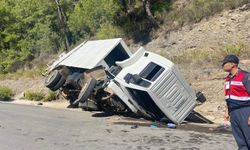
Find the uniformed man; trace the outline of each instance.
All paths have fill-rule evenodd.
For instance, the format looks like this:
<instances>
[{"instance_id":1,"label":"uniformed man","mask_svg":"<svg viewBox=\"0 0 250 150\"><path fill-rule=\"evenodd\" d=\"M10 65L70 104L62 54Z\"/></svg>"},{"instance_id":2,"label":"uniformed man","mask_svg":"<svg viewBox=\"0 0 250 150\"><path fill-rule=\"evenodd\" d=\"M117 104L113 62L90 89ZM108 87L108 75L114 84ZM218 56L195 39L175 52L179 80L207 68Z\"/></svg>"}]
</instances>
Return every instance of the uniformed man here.
<instances>
[{"instance_id":1,"label":"uniformed man","mask_svg":"<svg viewBox=\"0 0 250 150\"><path fill-rule=\"evenodd\" d=\"M226 79L224 87L225 91L225 97L227 106L224 117L227 122L230 118L230 120L234 137L237 143L240 150L250 150L250 73L247 72L242 70L238 67L239 61L238 57L234 55L228 55L224 58L222 66L224 71L229 73Z\"/></svg>"}]
</instances>

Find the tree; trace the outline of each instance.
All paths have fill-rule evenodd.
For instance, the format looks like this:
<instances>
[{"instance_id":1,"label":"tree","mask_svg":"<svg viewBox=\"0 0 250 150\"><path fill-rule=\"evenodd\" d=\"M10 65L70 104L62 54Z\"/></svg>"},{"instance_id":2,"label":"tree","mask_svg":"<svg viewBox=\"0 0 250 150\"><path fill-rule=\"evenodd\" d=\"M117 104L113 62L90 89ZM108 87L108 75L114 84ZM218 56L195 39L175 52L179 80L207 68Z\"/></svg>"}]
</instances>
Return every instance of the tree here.
<instances>
[{"instance_id":1,"label":"tree","mask_svg":"<svg viewBox=\"0 0 250 150\"><path fill-rule=\"evenodd\" d=\"M140 42L143 41L147 41L151 29L158 25L154 15L155 10L160 10L162 3L166 4L171 0L52 0L0 0L0 73L17 70L12 66L21 66L42 54L47 54L55 53L63 49L69 50L70 45L84 39L94 38L101 39L106 38L125 37L134 38L134 41Z\"/></svg>"},{"instance_id":2,"label":"tree","mask_svg":"<svg viewBox=\"0 0 250 150\"><path fill-rule=\"evenodd\" d=\"M70 33L69 29L67 25L67 20L64 10L63 12L63 8L62 8L60 0L55 0L55 2L57 6L59 18L60 18L61 26L63 28L63 32L65 39L65 48L67 52L69 50L70 42Z\"/></svg>"},{"instance_id":3,"label":"tree","mask_svg":"<svg viewBox=\"0 0 250 150\"><path fill-rule=\"evenodd\" d=\"M99 1L95 0L79 0L79 1L75 6L74 10L70 14L68 23L71 31L72 31L75 41L76 41L82 38L87 39L94 36L100 31L101 32L106 31L108 30L101 30L101 28L105 28L106 27L110 28L110 26L115 26L114 24L115 20L115 16L117 16L117 12L118 12L122 9L116 0L103 0ZM115 29L119 30L118 28ZM118 33L120 32L115 32Z\"/></svg>"},{"instance_id":4,"label":"tree","mask_svg":"<svg viewBox=\"0 0 250 150\"><path fill-rule=\"evenodd\" d=\"M0 29L0 60L0 72L16 71L12 66L16 66L17 62L21 65L29 61L38 56L42 53L54 52L60 49L62 40L59 29L58 24L56 9L55 4L49 0L38 1L30 0L0 0L0 16L1 20Z\"/></svg>"},{"instance_id":5,"label":"tree","mask_svg":"<svg viewBox=\"0 0 250 150\"><path fill-rule=\"evenodd\" d=\"M120 4L122 5L123 10L127 15L128 12L128 8L126 0L120 0Z\"/></svg>"},{"instance_id":6,"label":"tree","mask_svg":"<svg viewBox=\"0 0 250 150\"><path fill-rule=\"evenodd\" d=\"M155 19L151 11L152 1L153 0L143 0L143 6L146 13L153 26L154 27L158 27L157 21Z\"/></svg>"}]
</instances>

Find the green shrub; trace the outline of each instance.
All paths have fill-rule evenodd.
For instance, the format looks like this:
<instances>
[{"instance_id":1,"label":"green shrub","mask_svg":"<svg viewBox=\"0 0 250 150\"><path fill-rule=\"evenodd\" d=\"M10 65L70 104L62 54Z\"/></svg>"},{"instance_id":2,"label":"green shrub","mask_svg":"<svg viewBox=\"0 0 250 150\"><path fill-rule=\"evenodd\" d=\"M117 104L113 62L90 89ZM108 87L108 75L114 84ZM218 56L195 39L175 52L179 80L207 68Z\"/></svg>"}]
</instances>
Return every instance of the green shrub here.
<instances>
[{"instance_id":1,"label":"green shrub","mask_svg":"<svg viewBox=\"0 0 250 150\"><path fill-rule=\"evenodd\" d=\"M33 101L39 101L44 99L45 98L45 94L41 92L37 91L32 91L28 90L24 92L24 99L25 99Z\"/></svg>"},{"instance_id":2,"label":"green shrub","mask_svg":"<svg viewBox=\"0 0 250 150\"><path fill-rule=\"evenodd\" d=\"M226 2L224 2L226 7L231 8L229 9L234 9L244 4L250 3L249 2L249 0L223 0Z\"/></svg>"},{"instance_id":3,"label":"green shrub","mask_svg":"<svg viewBox=\"0 0 250 150\"><path fill-rule=\"evenodd\" d=\"M43 101L45 102L54 101L52 100L56 100L60 97L58 97L58 93L54 92L52 92L50 91L45 97Z\"/></svg>"},{"instance_id":4,"label":"green shrub","mask_svg":"<svg viewBox=\"0 0 250 150\"><path fill-rule=\"evenodd\" d=\"M114 38L122 37L124 35L123 31L119 27L108 24L104 24L102 25L101 25L96 34L97 38L99 39Z\"/></svg>"},{"instance_id":5,"label":"green shrub","mask_svg":"<svg viewBox=\"0 0 250 150\"><path fill-rule=\"evenodd\" d=\"M160 1L153 3L151 9L154 15L157 11L158 12L169 11L171 9L172 3L171 1L167 1L163 0L164 1Z\"/></svg>"},{"instance_id":6,"label":"green shrub","mask_svg":"<svg viewBox=\"0 0 250 150\"><path fill-rule=\"evenodd\" d=\"M110 33L111 35L113 31L107 32L109 31L102 31L106 29L104 29L103 24L113 24L115 21L114 17L115 18L120 10L121 10L120 6L116 0L78 0L80 1L75 4L75 7L73 11L69 14L69 19L67 23L69 27L72 32L73 36L77 39L80 37L83 38L87 38L90 36L96 35L96 32L103 32L98 34L97 37L101 39L106 38L110 38ZM106 33L109 34L105 37L104 37ZM109 26L108 29L106 30L109 30ZM105 32L104 34L101 33Z\"/></svg>"},{"instance_id":7,"label":"green shrub","mask_svg":"<svg viewBox=\"0 0 250 150\"><path fill-rule=\"evenodd\" d=\"M190 0L186 5L181 8L176 7L178 8L173 7L170 11L164 12L160 15L160 19L165 21L165 30L170 30L177 29L186 24L199 22L204 18L208 18L223 11L224 10L234 9L242 6L245 4L249 3L249 0Z\"/></svg>"},{"instance_id":8,"label":"green shrub","mask_svg":"<svg viewBox=\"0 0 250 150\"><path fill-rule=\"evenodd\" d=\"M189 51L185 51L178 55L177 55L170 57L170 60L174 62L174 63L181 64L188 64L196 61L198 62L202 61L200 62L209 62L211 61L210 58L209 52L206 50L187 50Z\"/></svg>"},{"instance_id":9,"label":"green shrub","mask_svg":"<svg viewBox=\"0 0 250 150\"><path fill-rule=\"evenodd\" d=\"M0 100L7 101L11 100L11 99L14 95L13 89L12 91L10 88L2 86L0 86Z\"/></svg>"},{"instance_id":10,"label":"green shrub","mask_svg":"<svg viewBox=\"0 0 250 150\"><path fill-rule=\"evenodd\" d=\"M246 46L242 43L235 43L237 44L230 45L226 45L224 49L224 53L229 54L234 54L240 56L238 55L242 55L240 54L245 50Z\"/></svg>"}]
</instances>

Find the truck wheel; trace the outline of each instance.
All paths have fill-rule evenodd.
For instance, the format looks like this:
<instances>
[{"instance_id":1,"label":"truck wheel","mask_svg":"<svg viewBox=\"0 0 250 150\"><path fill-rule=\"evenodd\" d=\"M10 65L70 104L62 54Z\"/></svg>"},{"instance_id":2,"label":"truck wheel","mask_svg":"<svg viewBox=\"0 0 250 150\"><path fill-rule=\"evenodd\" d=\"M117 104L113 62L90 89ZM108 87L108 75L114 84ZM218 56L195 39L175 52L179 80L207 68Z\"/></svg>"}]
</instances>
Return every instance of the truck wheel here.
<instances>
[{"instance_id":1,"label":"truck wheel","mask_svg":"<svg viewBox=\"0 0 250 150\"><path fill-rule=\"evenodd\" d=\"M77 100L74 102L75 104L80 102L84 103L87 99L92 93L95 87L97 81L95 79L91 78L86 82L85 82L81 90Z\"/></svg>"},{"instance_id":2,"label":"truck wheel","mask_svg":"<svg viewBox=\"0 0 250 150\"><path fill-rule=\"evenodd\" d=\"M46 76L45 81L45 86L49 88L51 88L55 86L56 86L57 82L60 80L61 76L61 75L58 70L54 70L47 75L49 76Z\"/></svg>"},{"instance_id":3,"label":"truck wheel","mask_svg":"<svg viewBox=\"0 0 250 150\"><path fill-rule=\"evenodd\" d=\"M66 80L61 76L60 80L57 82L55 86L50 88L50 90L55 91L59 89L59 88L63 86Z\"/></svg>"}]
</instances>

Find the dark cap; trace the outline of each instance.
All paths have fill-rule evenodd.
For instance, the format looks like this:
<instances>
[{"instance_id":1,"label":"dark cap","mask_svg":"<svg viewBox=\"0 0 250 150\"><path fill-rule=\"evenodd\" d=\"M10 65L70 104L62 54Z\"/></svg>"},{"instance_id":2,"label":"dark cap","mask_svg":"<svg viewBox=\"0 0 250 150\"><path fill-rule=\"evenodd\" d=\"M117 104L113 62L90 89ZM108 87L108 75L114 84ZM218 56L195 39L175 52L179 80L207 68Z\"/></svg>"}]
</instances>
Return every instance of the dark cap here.
<instances>
[{"instance_id":1,"label":"dark cap","mask_svg":"<svg viewBox=\"0 0 250 150\"><path fill-rule=\"evenodd\" d=\"M223 66L227 63L232 63L239 64L239 58L235 55L229 54L231 55L228 55L224 58L222 62L222 66Z\"/></svg>"}]
</instances>

